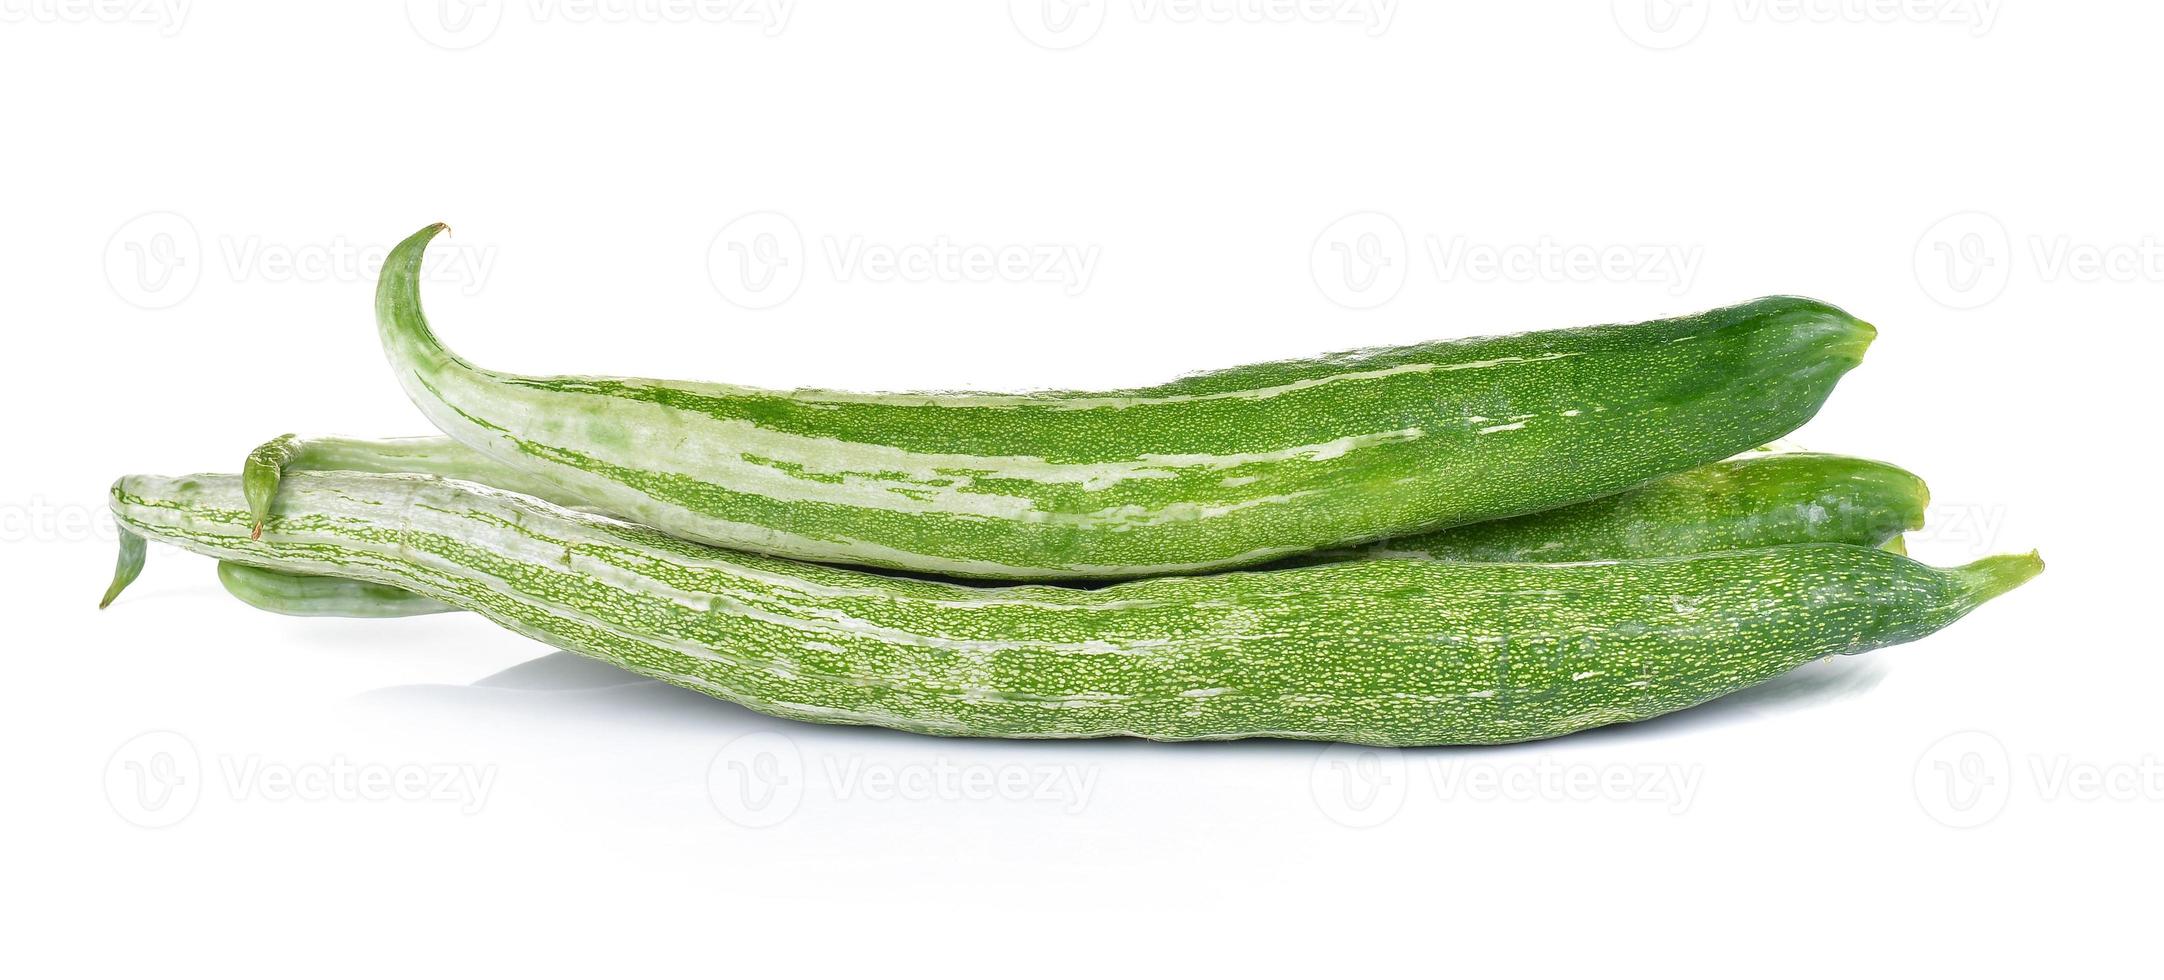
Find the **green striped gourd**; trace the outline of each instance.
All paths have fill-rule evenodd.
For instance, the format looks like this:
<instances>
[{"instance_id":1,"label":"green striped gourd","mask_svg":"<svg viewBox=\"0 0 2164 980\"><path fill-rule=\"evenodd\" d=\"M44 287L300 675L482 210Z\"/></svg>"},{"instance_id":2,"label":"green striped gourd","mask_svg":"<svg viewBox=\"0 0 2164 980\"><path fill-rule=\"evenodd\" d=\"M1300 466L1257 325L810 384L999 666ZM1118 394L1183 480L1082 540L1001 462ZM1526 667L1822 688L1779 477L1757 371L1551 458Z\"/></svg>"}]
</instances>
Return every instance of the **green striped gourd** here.
<instances>
[{"instance_id":1,"label":"green striped gourd","mask_svg":"<svg viewBox=\"0 0 2164 980\"><path fill-rule=\"evenodd\" d=\"M1669 556L1817 541L1883 546L1922 524L1929 491L1918 477L1890 464L1830 454L1792 453L1727 460L1677 473L1610 497L1536 514L1490 521L1362 547L1321 552L1288 560L1289 565L1369 557L1427 558L1440 560L1553 562ZM284 471L333 470L379 473L425 473L547 497L550 488L532 486L532 478L444 437L371 440L332 436L304 438L288 434L251 453L242 483L257 526L270 519L277 483ZM379 605L356 601L381 592L337 588L312 576L279 587L271 570L236 572L248 586L240 597L259 608L298 615L403 616L448 610L441 604L404 594L387 595ZM582 502L556 496L555 503L585 509Z\"/></svg>"},{"instance_id":2,"label":"green striped gourd","mask_svg":"<svg viewBox=\"0 0 2164 980\"><path fill-rule=\"evenodd\" d=\"M1923 481L1907 471L1883 462L1828 454L1783 453L1721 461L1663 477L1623 493L1548 511L1303 556L1301 563L1379 557L1412 557L1483 562L1565 562L1692 554L1809 542L1833 542L1877 547L1893 545L1904 531L1922 528L1929 497Z\"/></svg>"},{"instance_id":3,"label":"green striped gourd","mask_svg":"<svg viewBox=\"0 0 2164 980\"><path fill-rule=\"evenodd\" d=\"M293 616L358 618L391 618L459 611L454 607L393 586L340 577L286 572L223 560L218 565L218 579L229 594L258 609Z\"/></svg>"},{"instance_id":4,"label":"green striped gourd","mask_svg":"<svg viewBox=\"0 0 2164 980\"><path fill-rule=\"evenodd\" d=\"M348 471L383 474L402 473L434 475L535 496L575 509L597 510L601 509L538 477L530 471L503 462L445 436L376 438L372 439L337 436L307 436L287 432L255 448L246 458L242 472L243 488L258 531L271 516L280 482L287 471Z\"/></svg>"},{"instance_id":5,"label":"green striped gourd","mask_svg":"<svg viewBox=\"0 0 2164 980\"><path fill-rule=\"evenodd\" d=\"M521 634L781 717L952 735L1055 738L1127 735L1174 740L1271 736L1394 745L1515 742L1665 714L1765 680L1813 659L1913 640L1943 627L2041 570L2035 555L1991 557L1957 569L1934 569L1878 549L1816 543L1673 558L1567 564L1496 564L1387 559L1197 577L1148 579L1088 590L1033 585L984 589L724 551L520 495L432 477L303 472L286 477L278 518L255 539L239 476L125 477L113 486L112 508L125 531L229 561L385 584L479 613ZM124 553L116 588L135 575Z\"/></svg>"},{"instance_id":6,"label":"green striped gourd","mask_svg":"<svg viewBox=\"0 0 2164 980\"><path fill-rule=\"evenodd\" d=\"M376 297L381 339L401 386L442 432L575 498L682 538L782 556L987 579L1120 578L1238 567L1330 547L1546 509L1617 492L1658 476L1740 453L1784 435L1811 417L1875 335L1871 327L1820 301L1781 296L1676 319L1359 351L1221 370L1153 387L1106 392L870 394L631 379L523 376L478 368L443 346L422 313L418 273L436 224L413 235L388 254Z\"/></svg>"}]
</instances>

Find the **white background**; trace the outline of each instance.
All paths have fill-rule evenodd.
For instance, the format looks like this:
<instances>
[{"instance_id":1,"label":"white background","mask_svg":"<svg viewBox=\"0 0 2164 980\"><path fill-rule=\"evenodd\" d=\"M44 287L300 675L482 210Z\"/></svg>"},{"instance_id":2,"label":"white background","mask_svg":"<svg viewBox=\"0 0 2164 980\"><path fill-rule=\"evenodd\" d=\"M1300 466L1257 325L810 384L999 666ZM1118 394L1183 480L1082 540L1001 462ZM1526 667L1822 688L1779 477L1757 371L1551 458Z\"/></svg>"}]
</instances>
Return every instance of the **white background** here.
<instances>
[{"instance_id":1,"label":"white background","mask_svg":"<svg viewBox=\"0 0 2164 980\"><path fill-rule=\"evenodd\" d=\"M579 972L1154 974L1178 968L1446 972L2129 969L2151 957L2164 779L2159 760L2153 442L2164 213L2156 179L2156 4L1970 0L1900 4L1727 0L1482 3L799 3L329 3L0 0L0 234L9 464L0 473L10 671L0 691L5 957L31 972L442 973L504 963ZM1374 753L1301 744L991 743L790 724L616 673L459 615L382 623L277 619L224 598L207 561L159 547L133 592L96 614L113 547L102 492L122 472L232 471L254 443L284 430L391 436L425 431L382 364L369 309L381 249L434 220L454 224L426 298L449 343L493 368L871 388L1106 387L1318 350L1669 315L1784 291L1836 301L1881 328L1871 354L1795 442L1900 462L1931 480L1937 500L1915 552L1940 563L2039 547L2047 575L1923 643L1832 663L1670 719L1511 749ZM1016 269L909 264L940 251L1029 259Z\"/></svg>"}]
</instances>

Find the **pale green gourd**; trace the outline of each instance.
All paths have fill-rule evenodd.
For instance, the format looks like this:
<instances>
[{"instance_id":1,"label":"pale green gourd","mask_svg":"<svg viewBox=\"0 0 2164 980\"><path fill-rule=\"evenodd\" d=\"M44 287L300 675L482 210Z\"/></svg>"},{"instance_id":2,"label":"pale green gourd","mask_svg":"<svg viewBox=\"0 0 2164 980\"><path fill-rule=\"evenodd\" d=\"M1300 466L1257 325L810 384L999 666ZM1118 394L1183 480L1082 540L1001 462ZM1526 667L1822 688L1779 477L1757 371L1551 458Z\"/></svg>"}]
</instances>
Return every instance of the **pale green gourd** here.
<instances>
[{"instance_id":1,"label":"pale green gourd","mask_svg":"<svg viewBox=\"0 0 2164 980\"><path fill-rule=\"evenodd\" d=\"M2036 556L1998 556L1953 569L1934 569L1882 550L1842 544L1805 544L1681 557L1567 564L1497 564L1384 558L1289 569L1135 581L1092 590L1031 586L988 589L888 576L721 550L515 494L430 477L296 472L280 488L277 517L252 541L253 519L237 476L125 477L113 487L113 511L125 531L228 561L383 584L476 612L529 637L782 717L956 735L1053 738L1128 735L1171 740L1272 736L1395 745L1514 742L1665 714L1765 680L1821 656L1854 653L1926 636L2039 572Z\"/></svg>"}]
</instances>

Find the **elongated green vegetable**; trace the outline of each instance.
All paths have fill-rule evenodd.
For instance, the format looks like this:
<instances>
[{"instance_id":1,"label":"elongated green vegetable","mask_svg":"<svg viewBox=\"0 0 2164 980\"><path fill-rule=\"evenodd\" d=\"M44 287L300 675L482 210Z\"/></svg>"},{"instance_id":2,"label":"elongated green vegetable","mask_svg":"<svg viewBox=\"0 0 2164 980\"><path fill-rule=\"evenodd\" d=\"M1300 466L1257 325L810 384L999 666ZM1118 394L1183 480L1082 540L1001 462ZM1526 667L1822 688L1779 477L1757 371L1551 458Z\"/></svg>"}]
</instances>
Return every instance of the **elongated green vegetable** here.
<instances>
[{"instance_id":1,"label":"elongated green vegetable","mask_svg":"<svg viewBox=\"0 0 2164 980\"><path fill-rule=\"evenodd\" d=\"M1129 735L1172 740L1274 736L1394 745L1511 742L1659 715L1735 691L1827 654L1853 653L1926 636L2040 571L2035 555L1993 557L1956 569L1934 569L1877 549L1815 544L1662 559L1552 565L1373 560L1283 570L1143 580L1086 591L1034 585L985 590L724 551L526 497L432 477L297 473L283 481L279 518L251 541L252 519L237 476L125 477L113 487L113 512L129 532L229 561L378 582L477 612L521 634L781 717L955 735L1062 737Z\"/></svg>"},{"instance_id":2,"label":"elongated green vegetable","mask_svg":"<svg viewBox=\"0 0 2164 980\"><path fill-rule=\"evenodd\" d=\"M1693 554L1809 542L1828 542L1880 547L1923 525L1929 492L1921 479L1895 466L1870 460L1826 454L1794 453L1749 457L1710 464L1664 477L1627 492L1554 510L1301 557L1302 562L1381 557L1416 557L1485 562L1562 562Z\"/></svg>"},{"instance_id":3,"label":"elongated green vegetable","mask_svg":"<svg viewBox=\"0 0 2164 980\"><path fill-rule=\"evenodd\" d=\"M288 432L265 443L249 453L242 471L243 487L258 531L270 516L280 480L285 472L335 470L371 473L410 473L440 476L534 496L576 509L594 509L583 501L517 467L508 465L444 436L367 439L336 436L302 436Z\"/></svg>"},{"instance_id":4,"label":"elongated green vegetable","mask_svg":"<svg viewBox=\"0 0 2164 980\"><path fill-rule=\"evenodd\" d=\"M1288 560L1285 566L1385 556L1474 561L1574 561L1669 556L1819 541L1884 547L1896 541L1903 530L1921 527L1929 493L1920 479L1890 464L1829 454L1791 453L1722 461L1675 474L1611 497L1542 513L1492 521L1362 547L1329 550ZM445 437L374 440L286 435L251 455L242 482L257 524L266 519L282 471L337 470L377 473L425 473L548 497L549 489L532 487L530 478ZM274 593L279 602L254 602L258 607L300 615L372 615L346 592L328 595L320 609L307 600L314 594L305 582ZM376 616L445 610L393 596ZM551 502L571 506L579 503L559 496ZM258 577L278 574L252 569Z\"/></svg>"},{"instance_id":5,"label":"elongated green vegetable","mask_svg":"<svg viewBox=\"0 0 2164 980\"><path fill-rule=\"evenodd\" d=\"M691 540L779 555L980 579L1118 578L1244 566L1327 547L1542 510L1596 497L1767 443L1808 420L1875 335L1872 327L1820 301L1782 296L1669 320L1377 349L1233 368L1147 388L1108 392L864 394L629 379L524 376L477 368L440 344L421 310L418 272L435 224L390 252L376 294L381 338L400 385L445 434L598 508Z\"/></svg>"},{"instance_id":6,"label":"elongated green vegetable","mask_svg":"<svg viewBox=\"0 0 2164 980\"><path fill-rule=\"evenodd\" d=\"M333 577L281 572L222 561L219 565L221 580L229 592L259 610L299 617L396 618L462 611L455 607L427 599L401 589ZM1905 543L1898 536L1879 546L1896 555L1906 555Z\"/></svg>"},{"instance_id":7,"label":"elongated green vegetable","mask_svg":"<svg viewBox=\"0 0 2164 980\"><path fill-rule=\"evenodd\" d=\"M276 571L223 560L218 565L218 579L230 594L257 608L286 615L361 618L393 618L456 611L456 608L396 587L347 578Z\"/></svg>"}]
</instances>

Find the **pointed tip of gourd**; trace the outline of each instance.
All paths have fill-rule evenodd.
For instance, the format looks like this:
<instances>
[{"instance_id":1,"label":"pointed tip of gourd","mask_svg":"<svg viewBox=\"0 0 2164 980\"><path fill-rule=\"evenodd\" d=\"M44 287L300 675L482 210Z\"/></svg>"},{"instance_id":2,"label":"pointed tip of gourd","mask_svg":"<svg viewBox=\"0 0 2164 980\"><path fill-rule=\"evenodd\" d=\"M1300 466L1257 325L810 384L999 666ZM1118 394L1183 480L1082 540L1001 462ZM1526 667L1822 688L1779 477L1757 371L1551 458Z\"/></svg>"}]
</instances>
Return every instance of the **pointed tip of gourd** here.
<instances>
[{"instance_id":1,"label":"pointed tip of gourd","mask_svg":"<svg viewBox=\"0 0 2164 980\"><path fill-rule=\"evenodd\" d=\"M1840 479L1849 491L1867 500L1872 509L1883 509L1886 519L1883 530L1894 535L1907 531L1919 531L1925 527L1930 511L1932 495L1927 482L1914 473L1891 463L1858 457L1831 457L1832 461L1840 465Z\"/></svg>"},{"instance_id":2,"label":"pointed tip of gourd","mask_svg":"<svg viewBox=\"0 0 2164 980\"><path fill-rule=\"evenodd\" d=\"M1812 348L1841 366L1843 373L1861 363L1867 350L1877 338L1879 330L1875 325L1831 303L1803 296L1777 296L1760 301L1779 310L1784 319L1792 318L1813 325L1805 333Z\"/></svg>"},{"instance_id":3,"label":"pointed tip of gourd","mask_svg":"<svg viewBox=\"0 0 2164 980\"><path fill-rule=\"evenodd\" d=\"M449 224L437 221L412 234L385 254L376 289L376 316L381 340L404 384L428 384L426 374L448 368L472 368L444 346L434 333L421 309L420 286L423 258L433 238L449 231Z\"/></svg>"},{"instance_id":4,"label":"pointed tip of gourd","mask_svg":"<svg viewBox=\"0 0 2164 980\"><path fill-rule=\"evenodd\" d=\"M433 239L451 230L447 222L435 222L424 226L401 241L386 255L383 267L385 273L410 266L418 269L421 254ZM379 280L379 290L384 284L398 285L398 277L386 275Z\"/></svg>"},{"instance_id":5,"label":"pointed tip of gourd","mask_svg":"<svg viewBox=\"0 0 2164 980\"><path fill-rule=\"evenodd\" d=\"M249 507L251 519L251 540L260 540L263 529L269 518L286 465L301 452L305 442L297 433L286 433L268 441L250 452L242 467L241 481L244 498Z\"/></svg>"},{"instance_id":6,"label":"pointed tip of gourd","mask_svg":"<svg viewBox=\"0 0 2164 980\"><path fill-rule=\"evenodd\" d=\"M1843 319L1841 333L1828 344L1828 352L1851 368L1862 363L1867 351L1877 339L1878 330L1873 324L1843 313L1839 314Z\"/></svg>"},{"instance_id":7,"label":"pointed tip of gourd","mask_svg":"<svg viewBox=\"0 0 2164 980\"><path fill-rule=\"evenodd\" d=\"M146 549L145 539L123 528L120 532L120 550L113 578L99 603L99 610L110 606L125 589L140 575L145 563Z\"/></svg>"},{"instance_id":8,"label":"pointed tip of gourd","mask_svg":"<svg viewBox=\"0 0 2164 980\"><path fill-rule=\"evenodd\" d=\"M1778 337L1795 359L1782 363L1836 378L1860 366L1878 334L1876 326L1833 304L1803 296L1782 295L1766 297L1719 312L1759 327L1771 328L1768 337Z\"/></svg>"},{"instance_id":9,"label":"pointed tip of gourd","mask_svg":"<svg viewBox=\"0 0 2164 980\"><path fill-rule=\"evenodd\" d=\"M2040 574L2046 568L2038 552L2033 550L2024 554L1994 555L1953 569L1953 574L1962 582L1972 603L1980 604L2012 590Z\"/></svg>"}]
</instances>

